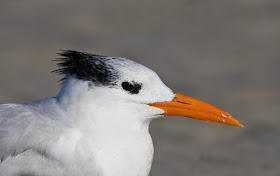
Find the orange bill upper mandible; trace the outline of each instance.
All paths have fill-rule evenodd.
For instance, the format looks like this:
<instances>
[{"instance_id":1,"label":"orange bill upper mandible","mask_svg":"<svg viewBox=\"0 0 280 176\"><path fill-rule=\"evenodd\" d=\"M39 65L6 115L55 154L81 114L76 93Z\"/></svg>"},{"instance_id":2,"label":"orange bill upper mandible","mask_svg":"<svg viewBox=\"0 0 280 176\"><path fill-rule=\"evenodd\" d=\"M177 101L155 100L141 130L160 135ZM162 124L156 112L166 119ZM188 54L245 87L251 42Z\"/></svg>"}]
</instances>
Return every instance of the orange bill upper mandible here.
<instances>
[{"instance_id":1,"label":"orange bill upper mandible","mask_svg":"<svg viewBox=\"0 0 280 176\"><path fill-rule=\"evenodd\" d=\"M200 120L213 122L226 124L236 126L243 127L243 125L239 122L236 119L226 112L216 107L204 102L184 95L177 93L175 93L175 97L172 101L160 102L153 103L148 105L156 107L164 110L165 112L161 115L169 115L182 116L196 119Z\"/></svg>"}]
</instances>

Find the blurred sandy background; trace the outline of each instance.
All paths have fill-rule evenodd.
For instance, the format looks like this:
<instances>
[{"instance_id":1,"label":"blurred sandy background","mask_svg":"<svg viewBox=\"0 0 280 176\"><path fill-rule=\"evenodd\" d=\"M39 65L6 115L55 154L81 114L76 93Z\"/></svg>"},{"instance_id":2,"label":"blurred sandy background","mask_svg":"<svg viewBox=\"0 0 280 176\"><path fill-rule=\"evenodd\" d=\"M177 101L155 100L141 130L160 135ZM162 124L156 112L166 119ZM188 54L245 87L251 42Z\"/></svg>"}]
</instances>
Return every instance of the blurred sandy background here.
<instances>
[{"instance_id":1,"label":"blurred sandy background","mask_svg":"<svg viewBox=\"0 0 280 176\"><path fill-rule=\"evenodd\" d=\"M166 84L175 91L200 99L215 105L229 112L245 125L244 129L235 127L205 122L179 117L173 117L161 119L152 122L150 129L155 145L155 156L151 176L183 176L187 175L196 176L261 176L265 175L274 176L280 176L280 90L280 0L209 0L205 1L199 0L143 0L139 1L123 0L118 1L108 0L85 1L55 0L42 1L34 0L0 0L0 102L22 102L56 95L59 90L56 82L60 78L49 72L56 68L56 63L51 61L60 49L73 49L112 56L127 57L143 64L155 70Z\"/></svg>"}]
</instances>

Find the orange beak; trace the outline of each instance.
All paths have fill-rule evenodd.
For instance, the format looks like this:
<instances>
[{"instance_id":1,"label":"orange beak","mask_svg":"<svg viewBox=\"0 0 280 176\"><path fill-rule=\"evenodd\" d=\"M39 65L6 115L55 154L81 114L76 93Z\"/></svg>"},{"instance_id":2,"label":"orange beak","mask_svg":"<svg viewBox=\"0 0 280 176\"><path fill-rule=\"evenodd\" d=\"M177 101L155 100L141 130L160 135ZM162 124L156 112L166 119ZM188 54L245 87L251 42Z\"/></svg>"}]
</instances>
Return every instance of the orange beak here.
<instances>
[{"instance_id":1,"label":"orange beak","mask_svg":"<svg viewBox=\"0 0 280 176\"><path fill-rule=\"evenodd\" d=\"M220 109L202 101L192 98L175 92L175 96L173 100L168 102L159 102L153 103L148 105L156 107L164 110L165 112L161 115L170 115L183 116L200 120L213 122L226 124L235 126L244 127L244 126L229 114L226 112Z\"/></svg>"}]
</instances>

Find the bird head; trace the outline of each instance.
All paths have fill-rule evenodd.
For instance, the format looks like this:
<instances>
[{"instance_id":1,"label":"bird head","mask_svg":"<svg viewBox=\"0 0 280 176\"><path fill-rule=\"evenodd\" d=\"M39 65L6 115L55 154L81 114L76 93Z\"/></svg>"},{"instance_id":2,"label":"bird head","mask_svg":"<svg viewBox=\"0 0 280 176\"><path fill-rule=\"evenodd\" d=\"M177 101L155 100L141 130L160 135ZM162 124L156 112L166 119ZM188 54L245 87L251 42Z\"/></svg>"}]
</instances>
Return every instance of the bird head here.
<instances>
[{"instance_id":1,"label":"bird head","mask_svg":"<svg viewBox=\"0 0 280 176\"><path fill-rule=\"evenodd\" d=\"M76 102L82 101L84 109L93 109L92 111L102 113L103 116L107 114L112 116L111 112L117 115L128 117L135 117L144 121L150 121L151 119L165 115L171 115L182 116L201 120L243 127L244 126L231 116L231 115L220 109L202 101L177 93L173 91L165 85L154 71L142 65L127 59L118 57L110 57L69 50L58 53L61 57L57 59L60 69L53 71L65 76L61 79L63 86L62 91L58 97L73 97L74 93ZM99 109L94 109L98 104Z\"/></svg>"}]
</instances>

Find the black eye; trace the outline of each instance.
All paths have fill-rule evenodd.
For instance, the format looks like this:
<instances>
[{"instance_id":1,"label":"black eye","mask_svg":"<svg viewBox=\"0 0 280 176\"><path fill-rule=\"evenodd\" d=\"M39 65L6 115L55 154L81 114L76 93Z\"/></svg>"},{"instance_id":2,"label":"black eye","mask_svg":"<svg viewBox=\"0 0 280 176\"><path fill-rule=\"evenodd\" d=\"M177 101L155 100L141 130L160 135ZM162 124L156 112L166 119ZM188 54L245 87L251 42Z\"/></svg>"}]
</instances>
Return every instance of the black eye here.
<instances>
[{"instance_id":1,"label":"black eye","mask_svg":"<svg viewBox=\"0 0 280 176\"><path fill-rule=\"evenodd\" d=\"M140 89L141 89L141 85L137 83L132 82L134 83L126 82L122 82L122 88L127 91L131 93L132 94L138 94Z\"/></svg>"},{"instance_id":2,"label":"black eye","mask_svg":"<svg viewBox=\"0 0 280 176\"><path fill-rule=\"evenodd\" d=\"M131 91L134 87L131 83L127 82L123 82L122 84L122 88L127 91Z\"/></svg>"}]
</instances>

